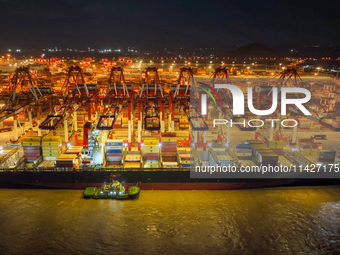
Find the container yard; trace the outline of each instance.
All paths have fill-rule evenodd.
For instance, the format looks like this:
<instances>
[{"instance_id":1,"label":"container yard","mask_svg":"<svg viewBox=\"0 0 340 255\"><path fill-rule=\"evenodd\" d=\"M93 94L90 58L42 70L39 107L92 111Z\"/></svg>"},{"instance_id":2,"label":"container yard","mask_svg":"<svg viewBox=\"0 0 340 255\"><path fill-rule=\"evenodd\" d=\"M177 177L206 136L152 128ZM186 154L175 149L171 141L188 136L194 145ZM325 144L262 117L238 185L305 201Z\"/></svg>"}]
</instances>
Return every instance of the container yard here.
<instances>
[{"instance_id":1,"label":"container yard","mask_svg":"<svg viewBox=\"0 0 340 255\"><path fill-rule=\"evenodd\" d=\"M335 164L340 161L340 149L339 78L307 78L301 79L293 63L277 75L269 78L233 75L233 69L223 66L210 71L185 65L176 69L171 65L168 71L160 67L144 65L140 61L121 58L116 62L105 59L96 62L91 58L75 61L54 58L47 60L39 57L30 65L17 67L14 72L8 73L0 85L1 95L0 132L0 164L1 184L6 186L10 182L19 185L23 183L18 174L35 173L24 185L81 188L88 183L102 183L108 180L108 175L112 172L129 184L138 182L146 188L155 189L199 189L200 182L213 184L216 189L228 188L229 179L219 180L214 179L199 181L191 179L189 174L197 166L233 166L288 165ZM226 90L219 90L220 99L207 98L207 113L201 114L198 101L216 91L210 86L217 83L234 84L246 94L251 87L254 107L259 110L269 109L273 102L271 93L273 88L298 87L310 89L312 95L311 100L304 105L313 115L305 116L295 106L287 106L288 114L283 116L277 111L268 116L257 116L247 110L243 116L232 115L232 99ZM218 125L214 126L215 118L232 120L238 124ZM288 125L271 124L267 118L283 121ZM294 121L298 124L294 127L289 127ZM262 122L260 126L253 125ZM33 68L40 66L39 70Z\"/></svg>"}]
</instances>

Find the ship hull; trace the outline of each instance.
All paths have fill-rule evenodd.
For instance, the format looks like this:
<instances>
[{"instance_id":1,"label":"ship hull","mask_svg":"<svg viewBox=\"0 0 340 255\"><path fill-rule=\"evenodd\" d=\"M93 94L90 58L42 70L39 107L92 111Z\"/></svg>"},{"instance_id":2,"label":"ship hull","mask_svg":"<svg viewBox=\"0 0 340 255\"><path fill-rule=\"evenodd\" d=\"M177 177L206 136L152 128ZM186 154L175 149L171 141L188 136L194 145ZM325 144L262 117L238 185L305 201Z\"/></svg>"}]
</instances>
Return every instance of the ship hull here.
<instances>
[{"instance_id":1,"label":"ship hull","mask_svg":"<svg viewBox=\"0 0 340 255\"><path fill-rule=\"evenodd\" d=\"M196 179L190 178L190 172L186 171L114 171L115 178L128 187L137 185L143 190L221 190L242 189L261 188L281 186L306 184L308 185L331 184L338 184L325 180L320 180L302 181L298 179L225 179ZM101 187L105 182L109 184L111 171L54 171L50 172L0 172L0 188L42 188L65 189L83 189L90 186L95 187Z\"/></svg>"}]
</instances>

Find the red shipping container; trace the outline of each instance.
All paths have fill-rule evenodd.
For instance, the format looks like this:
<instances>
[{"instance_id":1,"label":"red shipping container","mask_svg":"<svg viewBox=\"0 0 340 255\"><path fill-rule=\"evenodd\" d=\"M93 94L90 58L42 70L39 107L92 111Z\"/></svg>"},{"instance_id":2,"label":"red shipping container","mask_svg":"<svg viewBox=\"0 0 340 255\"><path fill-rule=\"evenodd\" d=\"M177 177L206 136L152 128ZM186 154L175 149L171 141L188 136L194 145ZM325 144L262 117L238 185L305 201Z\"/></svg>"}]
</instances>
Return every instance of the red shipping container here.
<instances>
[{"instance_id":1,"label":"red shipping container","mask_svg":"<svg viewBox=\"0 0 340 255\"><path fill-rule=\"evenodd\" d=\"M177 142L163 142L162 145L162 147L168 147L177 146Z\"/></svg>"},{"instance_id":2,"label":"red shipping container","mask_svg":"<svg viewBox=\"0 0 340 255\"><path fill-rule=\"evenodd\" d=\"M106 156L110 157L121 156L122 156L122 153L106 153Z\"/></svg>"},{"instance_id":3,"label":"red shipping container","mask_svg":"<svg viewBox=\"0 0 340 255\"><path fill-rule=\"evenodd\" d=\"M267 161L262 161L261 164L265 166L269 165L272 166L277 166L278 165L278 161L276 160L265 160Z\"/></svg>"},{"instance_id":4,"label":"red shipping container","mask_svg":"<svg viewBox=\"0 0 340 255\"><path fill-rule=\"evenodd\" d=\"M144 159L147 160L156 160L154 161L159 160L159 157L157 156L144 156Z\"/></svg>"},{"instance_id":5,"label":"red shipping container","mask_svg":"<svg viewBox=\"0 0 340 255\"><path fill-rule=\"evenodd\" d=\"M40 157L38 156L26 156L26 159L29 160L36 160Z\"/></svg>"},{"instance_id":6,"label":"red shipping container","mask_svg":"<svg viewBox=\"0 0 340 255\"><path fill-rule=\"evenodd\" d=\"M28 156L39 156L43 154L39 152L34 152L32 153L26 153L23 155Z\"/></svg>"},{"instance_id":7,"label":"red shipping container","mask_svg":"<svg viewBox=\"0 0 340 255\"><path fill-rule=\"evenodd\" d=\"M283 153L283 149L271 149L274 153L278 155L282 155Z\"/></svg>"},{"instance_id":8,"label":"red shipping container","mask_svg":"<svg viewBox=\"0 0 340 255\"><path fill-rule=\"evenodd\" d=\"M184 160L191 160L192 156L192 155L188 153L189 154L185 153L187 154L179 154L181 159Z\"/></svg>"},{"instance_id":9,"label":"red shipping container","mask_svg":"<svg viewBox=\"0 0 340 255\"><path fill-rule=\"evenodd\" d=\"M175 157L164 157L162 158L163 162L177 162L177 158Z\"/></svg>"},{"instance_id":10,"label":"red shipping container","mask_svg":"<svg viewBox=\"0 0 340 255\"><path fill-rule=\"evenodd\" d=\"M237 158L240 160L251 160L251 156L238 156Z\"/></svg>"},{"instance_id":11,"label":"red shipping container","mask_svg":"<svg viewBox=\"0 0 340 255\"><path fill-rule=\"evenodd\" d=\"M57 162L56 165L56 167L62 167L73 168L73 162L71 165L70 163L66 164L62 164Z\"/></svg>"},{"instance_id":12,"label":"red shipping container","mask_svg":"<svg viewBox=\"0 0 340 255\"><path fill-rule=\"evenodd\" d=\"M318 144L314 143L300 143L300 148L315 149L319 148L318 147Z\"/></svg>"},{"instance_id":13,"label":"red shipping container","mask_svg":"<svg viewBox=\"0 0 340 255\"><path fill-rule=\"evenodd\" d=\"M147 156L157 156L160 154L158 153L144 153L144 157Z\"/></svg>"},{"instance_id":14,"label":"red shipping container","mask_svg":"<svg viewBox=\"0 0 340 255\"><path fill-rule=\"evenodd\" d=\"M177 148L175 147L171 147L167 148L162 148L162 153L165 152L176 152L177 150Z\"/></svg>"},{"instance_id":15,"label":"red shipping container","mask_svg":"<svg viewBox=\"0 0 340 255\"><path fill-rule=\"evenodd\" d=\"M24 147L24 154L29 153L41 153L41 149L42 148L38 147L35 149L25 149Z\"/></svg>"},{"instance_id":16,"label":"red shipping container","mask_svg":"<svg viewBox=\"0 0 340 255\"><path fill-rule=\"evenodd\" d=\"M121 165L122 164L121 161L113 161L109 162L106 162L106 165Z\"/></svg>"},{"instance_id":17,"label":"red shipping container","mask_svg":"<svg viewBox=\"0 0 340 255\"><path fill-rule=\"evenodd\" d=\"M23 147L24 149L25 150L38 149L42 148L40 147L42 146L25 146Z\"/></svg>"},{"instance_id":18,"label":"red shipping container","mask_svg":"<svg viewBox=\"0 0 340 255\"><path fill-rule=\"evenodd\" d=\"M174 132L166 132L162 134L162 137L176 137L176 133Z\"/></svg>"},{"instance_id":19,"label":"red shipping container","mask_svg":"<svg viewBox=\"0 0 340 255\"><path fill-rule=\"evenodd\" d=\"M177 153L173 151L169 152L162 152L162 156L165 157L172 156L176 156Z\"/></svg>"},{"instance_id":20,"label":"red shipping container","mask_svg":"<svg viewBox=\"0 0 340 255\"><path fill-rule=\"evenodd\" d=\"M319 158L318 157L317 162L324 162L322 163L328 162L333 164L334 163L334 159L330 158Z\"/></svg>"},{"instance_id":21,"label":"red shipping container","mask_svg":"<svg viewBox=\"0 0 340 255\"><path fill-rule=\"evenodd\" d=\"M314 138L309 138L311 139L299 139L299 143L314 143Z\"/></svg>"}]
</instances>

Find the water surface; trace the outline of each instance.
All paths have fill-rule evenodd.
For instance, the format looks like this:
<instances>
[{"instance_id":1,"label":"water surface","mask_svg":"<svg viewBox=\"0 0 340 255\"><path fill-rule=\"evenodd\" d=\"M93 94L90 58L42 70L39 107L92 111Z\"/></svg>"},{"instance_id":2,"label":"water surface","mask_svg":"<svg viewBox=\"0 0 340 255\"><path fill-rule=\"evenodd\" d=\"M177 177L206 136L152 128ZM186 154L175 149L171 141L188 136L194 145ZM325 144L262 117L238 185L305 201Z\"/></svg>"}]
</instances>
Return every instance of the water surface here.
<instances>
[{"instance_id":1,"label":"water surface","mask_svg":"<svg viewBox=\"0 0 340 255\"><path fill-rule=\"evenodd\" d=\"M81 198L82 191L76 190L0 190L0 254L89 254L93 255L106 254L266 254L340 254L340 187L300 187L298 188L279 188L252 190L224 191L142 191L139 199L132 201L100 200L86 200Z\"/></svg>"}]
</instances>

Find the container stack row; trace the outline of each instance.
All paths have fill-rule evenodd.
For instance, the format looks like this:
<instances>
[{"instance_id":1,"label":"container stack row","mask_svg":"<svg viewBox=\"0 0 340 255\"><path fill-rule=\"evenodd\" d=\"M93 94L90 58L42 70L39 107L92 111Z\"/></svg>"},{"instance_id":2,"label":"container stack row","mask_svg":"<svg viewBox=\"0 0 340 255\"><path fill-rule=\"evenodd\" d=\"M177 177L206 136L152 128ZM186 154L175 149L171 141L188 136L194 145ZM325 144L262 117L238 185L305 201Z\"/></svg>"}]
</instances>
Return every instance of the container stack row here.
<instances>
[{"instance_id":1,"label":"container stack row","mask_svg":"<svg viewBox=\"0 0 340 255\"><path fill-rule=\"evenodd\" d=\"M219 160L221 168L222 167L234 166L234 164L232 156L228 155L217 155L217 159Z\"/></svg>"},{"instance_id":2,"label":"container stack row","mask_svg":"<svg viewBox=\"0 0 340 255\"><path fill-rule=\"evenodd\" d=\"M251 144L237 144L234 149L234 152L238 159L241 160L251 160L252 156L252 151Z\"/></svg>"},{"instance_id":3,"label":"container stack row","mask_svg":"<svg viewBox=\"0 0 340 255\"><path fill-rule=\"evenodd\" d=\"M283 155L283 150L284 142L282 141L269 141L265 144L276 154L279 155Z\"/></svg>"},{"instance_id":4,"label":"container stack row","mask_svg":"<svg viewBox=\"0 0 340 255\"><path fill-rule=\"evenodd\" d=\"M125 168L140 168L141 164L141 155L140 151L128 151L125 157L124 169Z\"/></svg>"},{"instance_id":5,"label":"container stack row","mask_svg":"<svg viewBox=\"0 0 340 255\"><path fill-rule=\"evenodd\" d=\"M162 152L162 163L163 167L170 168L178 167L177 156L177 142L176 133L174 132L170 132L166 133L163 133L161 139L162 144L161 148Z\"/></svg>"},{"instance_id":6,"label":"container stack row","mask_svg":"<svg viewBox=\"0 0 340 255\"><path fill-rule=\"evenodd\" d=\"M252 161L253 161L258 165L264 165L277 166L278 164L278 155L274 153L271 149L258 140L248 140L247 143L251 145L252 149Z\"/></svg>"},{"instance_id":7,"label":"container stack row","mask_svg":"<svg viewBox=\"0 0 340 255\"><path fill-rule=\"evenodd\" d=\"M317 156L318 154L318 144L314 143L300 143L299 145L300 149L300 153L304 156Z\"/></svg>"},{"instance_id":8,"label":"container stack row","mask_svg":"<svg viewBox=\"0 0 340 255\"><path fill-rule=\"evenodd\" d=\"M328 150L322 150L320 151L319 151L317 156L317 160L316 164L325 165L331 164L332 166L335 163L336 151Z\"/></svg>"},{"instance_id":9,"label":"container stack row","mask_svg":"<svg viewBox=\"0 0 340 255\"><path fill-rule=\"evenodd\" d=\"M80 161L79 157L75 154L60 154L56 161L56 167L59 168L75 169L79 169Z\"/></svg>"},{"instance_id":10,"label":"container stack row","mask_svg":"<svg viewBox=\"0 0 340 255\"><path fill-rule=\"evenodd\" d=\"M105 152L106 162L106 166L117 166L117 167L122 165L122 161L123 145L123 140L115 140L111 139L113 140L107 140L105 143Z\"/></svg>"},{"instance_id":11,"label":"container stack row","mask_svg":"<svg viewBox=\"0 0 340 255\"><path fill-rule=\"evenodd\" d=\"M146 168L159 168L160 166L160 152L159 139L151 138L148 138L144 139L144 163L143 167Z\"/></svg>"},{"instance_id":12,"label":"container stack row","mask_svg":"<svg viewBox=\"0 0 340 255\"><path fill-rule=\"evenodd\" d=\"M46 136L42 138L42 149L43 159L46 160L57 160L57 159L61 153L62 143L60 136Z\"/></svg>"},{"instance_id":13,"label":"container stack row","mask_svg":"<svg viewBox=\"0 0 340 255\"><path fill-rule=\"evenodd\" d=\"M65 153L68 154L74 154L79 155L81 152L83 148L83 146L78 146L73 145L69 146L69 147Z\"/></svg>"},{"instance_id":14,"label":"container stack row","mask_svg":"<svg viewBox=\"0 0 340 255\"><path fill-rule=\"evenodd\" d=\"M23 140L23 145L24 155L26 158L28 163L29 162L33 162L37 160L42 154L41 139L41 137L25 137Z\"/></svg>"},{"instance_id":15,"label":"container stack row","mask_svg":"<svg viewBox=\"0 0 340 255\"><path fill-rule=\"evenodd\" d=\"M189 167L193 166L193 160L191 156L192 156L190 151L190 147L180 147L182 148L178 148L178 151L181 165L183 166L181 167Z\"/></svg>"}]
</instances>

